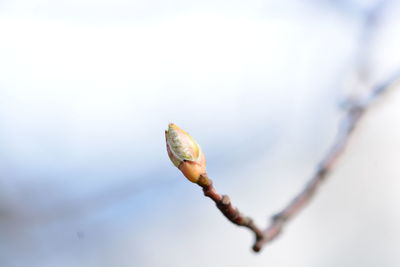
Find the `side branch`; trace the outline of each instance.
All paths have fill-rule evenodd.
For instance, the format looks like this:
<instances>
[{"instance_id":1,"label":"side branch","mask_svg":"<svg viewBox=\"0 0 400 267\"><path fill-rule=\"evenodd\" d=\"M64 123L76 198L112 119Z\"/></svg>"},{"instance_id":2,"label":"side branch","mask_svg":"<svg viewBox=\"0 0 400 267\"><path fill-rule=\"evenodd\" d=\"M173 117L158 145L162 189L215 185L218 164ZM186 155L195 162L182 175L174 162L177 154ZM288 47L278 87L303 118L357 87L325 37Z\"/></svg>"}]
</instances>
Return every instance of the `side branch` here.
<instances>
[{"instance_id":1,"label":"side branch","mask_svg":"<svg viewBox=\"0 0 400 267\"><path fill-rule=\"evenodd\" d=\"M366 110L370 107L374 100L390 89L400 78L400 71L392 77L378 86L372 89L368 95L365 98L353 103L348 109L343 119L336 138L327 154L321 161L318 166L318 167L305 187L283 210L272 216L270 225L263 232L263 237L253 245L253 250L257 252L261 250L264 245L272 241L279 236L283 229L290 219L303 209L315 194L321 184L330 172L335 166L339 158L343 152L353 131L364 114Z\"/></svg>"},{"instance_id":2,"label":"side branch","mask_svg":"<svg viewBox=\"0 0 400 267\"><path fill-rule=\"evenodd\" d=\"M228 195L221 195L217 192L212 183L212 180L207 177L203 177L199 179L205 178L208 182L204 184L199 184L203 189L204 195L208 197L213 200L218 208L225 217L233 223L239 226L242 226L247 228L254 233L255 237L255 242L259 242L263 237L263 231L258 227L254 224L253 220L249 217L244 216L235 206L234 208Z\"/></svg>"}]
</instances>

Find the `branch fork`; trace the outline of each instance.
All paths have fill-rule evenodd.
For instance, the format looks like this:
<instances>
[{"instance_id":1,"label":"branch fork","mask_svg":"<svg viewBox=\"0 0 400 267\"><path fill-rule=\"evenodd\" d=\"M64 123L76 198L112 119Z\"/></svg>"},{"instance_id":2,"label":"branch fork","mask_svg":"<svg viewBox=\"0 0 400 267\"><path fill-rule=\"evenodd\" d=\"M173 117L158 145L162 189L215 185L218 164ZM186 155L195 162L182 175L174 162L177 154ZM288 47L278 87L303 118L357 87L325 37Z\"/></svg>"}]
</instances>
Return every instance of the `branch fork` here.
<instances>
[{"instance_id":1,"label":"branch fork","mask_svg":"<svg viewBox=\"0 0 400 267\"><path fill-rule=\"evenodd\" d=\"M253 251L258 252L267 244L276 239L282 232L287 223L296 215L305 208L317 191L324 180L333 169L345 149L351 135L359 121L374 101L377 98L390 89L394 84L400 80L400 72L391 78L379 85L373 88L367 96L359 101L355 101L347 109L344 117L340 125L338 133L331 147L320 162L317 168L304 188L279 212L272 216L269 226L264 230L257 226L251 218L244 215L233 205L229 196L219 194L216 190L211 179L208 177L205 166L205 157L196 141L187 133L174 124L170 124L169 128L166 132L167 150L170 158L174 165L179 168L188 180L199 185L203 190L204 195L210 198L225 217L234 224L248 229L255 235L254 243L252 247Z\"/></svg>"}]
</instances>

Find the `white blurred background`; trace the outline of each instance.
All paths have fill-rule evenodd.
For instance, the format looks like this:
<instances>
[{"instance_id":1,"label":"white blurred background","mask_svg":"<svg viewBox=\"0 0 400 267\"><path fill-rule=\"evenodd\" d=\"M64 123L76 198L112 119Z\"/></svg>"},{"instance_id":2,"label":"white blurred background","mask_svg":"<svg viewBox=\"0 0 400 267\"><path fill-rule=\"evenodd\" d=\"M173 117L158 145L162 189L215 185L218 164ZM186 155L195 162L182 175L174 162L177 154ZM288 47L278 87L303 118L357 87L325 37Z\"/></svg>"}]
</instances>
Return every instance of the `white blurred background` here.
<instances>
[{"instance_id":1,"label":"white blurred background","mask_svg":"<svg viewBox=\"0 0 400 267\"><path fill-rule=\"evenodd\" d=\"M1 0L0 5L0 267L28 267L247 266L343 266L400 266L400 122L400 87L380 98L362 121L340 163L309 207L290 224L281 237L257 255L250 251L253 237L250 233L229 223L195 185L188 183L169 161L165 150L164 130L169 122L174 122L192 134L202 146L208 161L208 172L220 192L229 194L236 205L263 227L267 224L269 216L283 207L307 180L333 140L343 112L340 106L347 98L361 94L400 68L400 1L324 0L177 1L97 0Z\"/></svg>"}]
</instances>

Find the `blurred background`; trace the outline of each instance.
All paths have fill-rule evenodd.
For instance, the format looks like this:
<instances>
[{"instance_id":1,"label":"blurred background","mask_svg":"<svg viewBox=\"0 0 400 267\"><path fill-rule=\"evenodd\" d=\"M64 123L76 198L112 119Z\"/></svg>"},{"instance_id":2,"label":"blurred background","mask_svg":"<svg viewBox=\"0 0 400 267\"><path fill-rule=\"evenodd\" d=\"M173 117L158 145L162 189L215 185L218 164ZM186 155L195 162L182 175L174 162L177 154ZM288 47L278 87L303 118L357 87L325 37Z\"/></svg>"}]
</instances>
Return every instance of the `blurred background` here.
<instances>
[{"instance_id":1,"label":"blurred background","mask_svg":"<svg viewBox=\"0 0 400 267\"><path fill-rule=\"evenodd\" d=\"M265 266L365 266L400 266L400 138L400 88L394 89L377 101L361 122L340 162L315 199L285 230L282 236L257 255L250 250L254 237L246 230L237 228L226 220L197 186L186 181L169 160L165 149L164 130L171 121L189 132L200 143L207 158L209 174L219 191L230 195L234 204L264 227L272 214L282 208L305 183L332 142L344 113L343 103L390 77L400 66L400 1L378 0L251 0L247 1L205 0L200 1L74 0L0 0L0 267L28 267Z\"/></svg>"}]
</instances>

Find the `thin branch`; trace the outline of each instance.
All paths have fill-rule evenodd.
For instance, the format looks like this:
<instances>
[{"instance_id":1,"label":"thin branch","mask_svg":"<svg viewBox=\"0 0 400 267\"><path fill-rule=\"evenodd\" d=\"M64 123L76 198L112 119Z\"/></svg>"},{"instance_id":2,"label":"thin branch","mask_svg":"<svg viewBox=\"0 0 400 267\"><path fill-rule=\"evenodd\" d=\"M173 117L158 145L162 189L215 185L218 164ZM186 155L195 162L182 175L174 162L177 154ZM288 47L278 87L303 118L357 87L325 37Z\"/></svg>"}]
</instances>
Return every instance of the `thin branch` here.
<instances>
[{"instance_id":1,"label":"thin branch","mask_svg":"<svg viewBox=\"0 0 400 267\"><path fill-rule=\"evenodd\" d=\"M254 233L255 237L255 242L257 243L263 239L263 231L259 227L255 225L253 220L249 217L245 216L236 208L234 208L228 195L220 195L215 189L213 185L212 180L207 177L201 177L207 179L208 183L203 185L199 184L203 189L204 195L208 197L213 200L218 208L223 214L226 218L236 225L245 227Z\"/></svg>"},{"instance_id":2,"label":"thin branch","mask_svg":"<svg viewBox=\"0 0 400 267\"><path fill-rule=\"evenodd\" d=\"M263 237L254 244L253 250L257 252L260 251L263 246L278 237L287 223L299 212L303 209L315 194L322 183L335 166L339 158L342 154L347 144L352 133L365 112L378 97L382 95L398 82L400 81L400 71L389 79L381 84L373 88L367 96L361 101L353 103L346 113L339 129L339 132L326 156L322 159L307 185L305 187L284 209L272 217L271 223L263 233Z\"/></svg>"},{"instance_id":3,"label":"thin branch","mask_svg":"<svg viewBox=\"0 0 400 267\"><path fill-rule=\"evenodd\" d=\"M366 97L352 103L348 108L339 128L338 133L330 149L320 162L315 172L307 184L288 205L272 217L270 225L264 230L257 226L251 218L243 215L239 210L232 205L230 198L226 195L220 195L216 190L211 180L204 174L199 177L203 181L198 183L203 189L204 195L213 200L220 211L228 220L237 225L247 228L254 233L255 238L255 242L252 248L255 252L259 252L264 246L278 237L283 230L286 224L297 214L306 207L309 202L318 190L320 186L327 176L332 171L347 145L351 134L357 126L359 121L376 99L385 93L397 83L400 81L400 71L379 85L373 88Z\"/></svg>"},{"instance_id":4,"label":"thin branch","mask_svg":"<svg viewBox=\"0 0 400 267\"><path fill-rule=\"evenodd\" d=\"M228 196L219 194L214 187L211 180L204 174L199 177L201 181L196 183L202 187L204 194L215 202L218 208L226 218L236 225L247 228L254 233L255 241L253 247L254 252L259 252L264 246L277 238L291 219L307 206L309 202L316 193L325 179L335 167L340 157L343 153L348 143L352 133L365 113L371 106L375 100L384 94L398 82L400 81L400 69L392 76L377 86L371 88L366 96L358 98L357 101L352 101L347 105L346 112L339 126L337 135L330 148L320 162L317 168L304 188L279 212L272 217L269 226L264 230L254 224L253 220L249 217L244 216L238 209L233 206ZM368 73L366 61L372 37L383 8L387 1L383 1L368 13L364 24L364 28L360 44L356 72L359 82L366 84Z\"/></svg>"}]
</instances>

